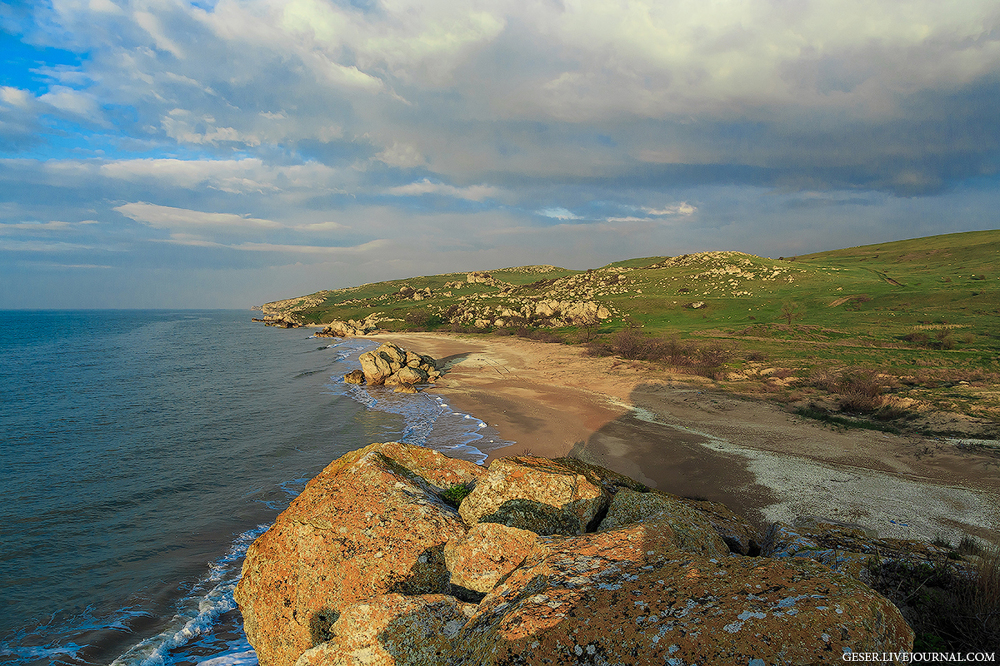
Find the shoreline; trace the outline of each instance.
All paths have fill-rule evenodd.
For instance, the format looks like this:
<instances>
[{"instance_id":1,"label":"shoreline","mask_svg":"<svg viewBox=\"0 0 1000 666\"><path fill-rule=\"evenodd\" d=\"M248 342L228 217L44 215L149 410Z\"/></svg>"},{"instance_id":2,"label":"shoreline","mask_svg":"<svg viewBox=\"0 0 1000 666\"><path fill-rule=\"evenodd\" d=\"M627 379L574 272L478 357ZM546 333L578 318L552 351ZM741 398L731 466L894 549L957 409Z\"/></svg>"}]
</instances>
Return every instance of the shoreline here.
<instances>
[{"instance_id":1,"label":"shoreline","mask_svg":"<svg viewBox=\"0 0 1000 666\"><path fill-rule=\"evenodd\" d=\"M471 338L439 333L384 333L369 339L392 342L438 359L446 367L444 377L425 391L443 396L454 408L484 421L512 445L488 451L486 464L498 457L529 454L553 458L570 455L630 476L650 486L673 494L721 501L762 528L777 520L788 522L801 515L817 515L875 528L881 537L926 540L941 536L956 544L965 533L998 543L1000 536L1000 458L963 450L941 440L860 430L836 430L791 414L774 404L713 390L703 378L671 373L620 359L586 357L581 348L506 337Z\"/></svg>"}]
</instances>

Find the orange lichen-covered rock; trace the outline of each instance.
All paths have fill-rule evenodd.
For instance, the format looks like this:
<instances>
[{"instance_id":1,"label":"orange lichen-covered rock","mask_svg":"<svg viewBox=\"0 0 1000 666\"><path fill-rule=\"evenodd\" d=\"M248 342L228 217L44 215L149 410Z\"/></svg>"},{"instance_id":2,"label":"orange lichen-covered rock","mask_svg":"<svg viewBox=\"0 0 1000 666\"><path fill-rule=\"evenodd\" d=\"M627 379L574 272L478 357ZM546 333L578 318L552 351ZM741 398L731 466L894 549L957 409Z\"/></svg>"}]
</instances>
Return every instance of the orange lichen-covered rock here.
<instances>
[{"instance_id":1,"label":"orange lichen-covered rock","mask_svg":"<svg viewBox=\"0 0 1000 666\"><path fill-rule=\"evenodd\" d=\"M404 666L449 664L452 660L453 640L475 611L476 606L445 595L407 596L389 593L346 607L329 631L333 637L328 641L306 651L298 659L295 666Z\"/></svg>"},{"instance_id":2,"label":"orange lichen-covered rock","mask_svg":"<svg viewBox=\"0 0 1000 666\"><path fill-rule=\"evenodd\" d=\"M465 591L484 593L491 591L497 582L521 564L538 539L537 533L494 523L478 523L464 536L448 542L444 550L445 563L450 573L453 587Z\"/></svg>"},{"instance_id":3,"label":"orange lichen-covered rock","mask_svg":"<svg viewBox=\"0 0 1000 666\"><path fill-rule=\"evenodd\" d=\"M712 524L702 513L669 495L648 492L642 493L623 488L615 494L609 506L606 516L600 524L599 531L605 532L641 522L655 521L671 531L678 549L697 554L708 556L725 556L729 554L729 549Z\"/></svg>"},{"instance_id":4,"label":"orange lichen-covered rock","mask_svg":"<svg viewBox=\"0 0 1000 666\"><path fill-rule=\"evenodd\" d=\"M706 500L697 500L686 498L677 498L682 502L700 512L711 524L729 548L731 552L742 555L755 555L760 552L762 539L759 530L742 517L735 513L722 503Z\"/></svg>"},{"instance_id":5,"label":"orange lichen-covered rock","mask_svg":"<svg viewBox=\"0 0 1000 666\"><path fill-rule=\"evenodd\" d=\"M492 462L486 475L478 481L476 487L460 506L460 515L470 526L480 522L494 522L543 534L578 534L584 532L608 503L608 495L604 490L587 479L585 475L557 461L532 456L499 459Z\"/></svg>"},{"instance_id":6,"label":"orange lichen-covered rock","mask_svg":"<svg viewBox=\"0 0 1000 666\"><path fill-rule=\"evenodd\" d=\"M837 662L844 651L871 652L910 650L914 634L893 605L864 585L812 562L734 557L709 558L681 552L646 523L609 532L566 538L544 538L524 563L482 600L476 613L457 639L462 651L453 663L469 666L512 664L736 664L805 664Z\"/></svg>"},{"instance_id":7,"label":"orange lichen-covered rock","mask_svg":"<svg viewBox=\"0 0 1000 666\"><path fill-rule=\"evenodd\" d=\"M235 596L243 614L245 631L263 666L291 666L302 652L330 638L329 628L346 606L385 593L422 594L447 592L450 577L444 563L443 548L449 540L463 536L467 528L455 510L443 503L435 494L452 485L471 482L485 472L477 464L450 459L432 450L397 443L374 444L341 457L313 479L267 532L250 545Z\"/></svg>"}]
</instances>

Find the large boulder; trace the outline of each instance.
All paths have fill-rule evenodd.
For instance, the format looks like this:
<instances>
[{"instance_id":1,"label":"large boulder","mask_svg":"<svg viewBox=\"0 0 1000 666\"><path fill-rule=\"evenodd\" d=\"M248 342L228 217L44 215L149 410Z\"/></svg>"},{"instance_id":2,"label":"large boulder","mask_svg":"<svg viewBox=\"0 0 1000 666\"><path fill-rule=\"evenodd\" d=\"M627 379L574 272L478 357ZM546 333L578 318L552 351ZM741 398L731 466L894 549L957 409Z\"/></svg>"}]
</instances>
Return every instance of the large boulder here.
<instances>
[{"instance_id":1,"label":"large boulder","mask_svg":"<svg viewBox=\"0 0 1000 666\"><path fill-rule=\"evenodd\" d=\"M622 488L616 492L606 515L600 526L602 532L645 520L659 513L681 527L693 544L700 542L717 548L719 538L731 552L743 555L759 551L760 547L756 529L745 520L720 503L703 500L693 500L658 491L647 491L638 492L629 488ZM706 530L708 526L714 534Z\"/></svg>"},{"instance_id":2,"label":"large boulder","mask_svg":"<svg viewBox=\"0 0 1000 666\"><path fill-rule=\"evenodd\" d=\"M365 379L369 385L385 385L414 384L437 380L440 375L436 367L436 361L431 357L407 351L391 343L385 343L372 351L363 353L359 357Z\"/></svg>"},{"instance_id":3,"label":"large boulder","mask_svg":"<svg viewBox=\"0 0 1000 666\"><path fill-rule=\"evenodd\" d=\"M914 634L893 605L861 583L809 561L733 557L707 558L681 551L654 525L644 523L630 527L540 543L522 565L485 597L458 639L463 652L453 662L460 665L545 664L810 664L836 662L844 651L873 652L910 650Z\"/></svg>"},{"instance_id":4,"label":"large boulder","mask_svg":"<svg viewBox=\"0 0 1000 666\"><path fill-rule=\"evenodd\" d=\"M445 595L406 596L398 594L387 594L353 604L345 609L330 629L331 639L304 652L294 666L408 666L446 664L451 662L454 645L453 640L475 611L476 606Z\"/></svg>"},{"instance_id":5,"label":"large boulder","mask_svg":"<svg viewBox=\"0 0 1000 666\"><path fill-rule=\"evenodd\" d=\"M250 546L235 595L243 614L245 631L263 666L290 666L306 650L331 638L330 627L348 605L382 594L395 593L414 595L448 592L450 577L442 554L447 541L465 536L466 527L455 510L441 501L437 494L453 485L469 483L483 475L482 468L470 462L450 459L432 450L396 443L374 444L341 457L313 479L267 531Z\"/></svg>"},{"instance_id":6,"label":"large boulder","mask_svg":"<svg viewBox=\"0 0 1000 666\"><path fill-rule=\"evenodd\" d=\"M533 456L496 459L472 492L462 503L459 510L463 519L470 525L480 522L493 522L542 534L577 534L585 532L608 503L608 495L600 486L593 483L583 474L557 461Z\"/></svg>"},{"instance_id":7,"label":"large boulder","mask_svg":"<svg viewBox=\"0 0 1000 666\"><path fill-rule=\"evenodd\" d=\"M451 576L451 582L455 594L469 598L475 598L474 593L484 594L490 592L498 582L522 563L537 541L538 535L533 532L495 523L478 523L465 536L449 541L444 550L445 562Z\"/></svg>"},{"instance_id":8,"label":"large boulder","mask_svg":"<svg viewBox=\"0 0 1000 666\"><path fill-rule=\"evenodd\" d=\"M678 549L710 557L714 556L723 557L729 554L729 548L710 522L703 514L671 496L647 492L642 493L627 489L621 489L614 496L610 504L606 515L598 530L602 532L609 531L642 522L655 522L671 532Z\"/></svg>"}]
</instances>

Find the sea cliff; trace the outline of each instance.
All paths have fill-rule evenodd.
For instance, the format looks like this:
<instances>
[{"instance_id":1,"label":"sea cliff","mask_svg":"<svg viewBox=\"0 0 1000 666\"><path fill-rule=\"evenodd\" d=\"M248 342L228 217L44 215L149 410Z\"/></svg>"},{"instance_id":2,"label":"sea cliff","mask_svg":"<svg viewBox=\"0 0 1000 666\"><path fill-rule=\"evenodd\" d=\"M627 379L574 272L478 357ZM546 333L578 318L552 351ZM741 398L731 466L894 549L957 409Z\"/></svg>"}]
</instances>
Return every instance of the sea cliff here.
<instances>
[{"instance_id":1,"label":"sea cliff","mask_svg":"<svg viewBox=\"0 0 1000 666\"><path fill-rule=\"evenodd\" d=\"M391 442L374 444L340 457L316 477L248 552L236 597L244 617L246 632L263 666L438 664L681 664L702 663L799 664L839 661L842 653L911 650L914 634L895 606L864 583L866 549L921 555L921 544L880 542L852 525L814 519L772 526L765 535L720 503L687 499L650 489L623 475L570 458L552 459L529 456L496 459L486 468L420 447Z\"/></svg>"}]
</instances>

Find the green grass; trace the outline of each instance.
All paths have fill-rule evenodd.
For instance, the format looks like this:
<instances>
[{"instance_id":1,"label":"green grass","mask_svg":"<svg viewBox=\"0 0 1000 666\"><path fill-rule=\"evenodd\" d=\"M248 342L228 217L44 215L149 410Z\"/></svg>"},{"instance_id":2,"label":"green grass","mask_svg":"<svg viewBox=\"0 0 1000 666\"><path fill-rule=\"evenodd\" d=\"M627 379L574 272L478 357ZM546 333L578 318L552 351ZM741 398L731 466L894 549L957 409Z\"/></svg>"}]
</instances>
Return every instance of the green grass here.
<instances>
[{"instance_id":1,"label":"green grass","mask_svg":"<svg viewBox=\"0 0 1000 666\"><path fill-rule=\"evenodd\" d=\"M446 489L441 493L441 497L451 506L458 508L463 500L471 493L473 489L472 484L467 483L465 484L455 484Z\"/></svg>"},{"instance_id":2,"label":"green grass","mask_svg":"<svg viewBox=\"0 0 1000 666\"><path fill-rule=\"evenodd\" d=\"M617 262L586 272L553 267L524 267L491 271L496 284L468 284L464 273L417 277L320 292L265 308L293 313L306 324L378 316L382 330L396 331L424 328L482 333L507 332L579 343L609 341L621 330L633 329L652 339L690 341L700 349L714 343L727 349L727 361L713 373L722 388L795 403L837 394L814 385L810 378L821 372L841 373L862 367L886 375L885 400L901 409L949 411L1000 422L1000 255L1000 229L913 239L777 259L732 252L711 252L675 257L647 257ZM607 308L612 316L591 325L536 314L539 301L593 302ZM400 296L400 288L432 289L431 297L415 300ZM792 376L781 384L760 374L770 367Z\"/></svg>"}]
</instances>

